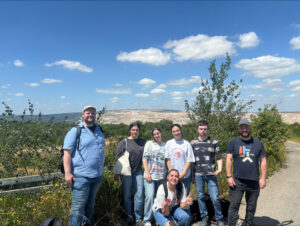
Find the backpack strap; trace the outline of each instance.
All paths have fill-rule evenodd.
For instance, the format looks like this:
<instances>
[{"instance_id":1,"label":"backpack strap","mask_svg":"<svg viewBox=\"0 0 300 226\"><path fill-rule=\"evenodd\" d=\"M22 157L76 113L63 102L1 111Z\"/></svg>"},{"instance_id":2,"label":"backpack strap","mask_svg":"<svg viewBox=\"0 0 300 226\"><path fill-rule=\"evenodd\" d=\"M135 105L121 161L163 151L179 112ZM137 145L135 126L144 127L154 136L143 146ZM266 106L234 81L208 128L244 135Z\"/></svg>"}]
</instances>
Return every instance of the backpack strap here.
<instances>
[{"instance_id":1,"label":"backpack strap","mask_svg":"<svg viewBox=\"0 0 300 226\"><path fill-rule=\"evenodd\" d=\"M167 182L165 180L163 183L163 186L165 194L165 197L167 200L168 194Z\"/></svg>"},{"instance_id":2,"label":"backpack strap","mask_svg":"<svg viewBox=\"0 0 300 226\"><path fill-rule=\"evenodd\" d=\"M76 126L77 130L76 136L77 144L77 148L76 148L80 153L79 146L80 142L81 128L80 126Z\"/></svg>"}]
</instances>

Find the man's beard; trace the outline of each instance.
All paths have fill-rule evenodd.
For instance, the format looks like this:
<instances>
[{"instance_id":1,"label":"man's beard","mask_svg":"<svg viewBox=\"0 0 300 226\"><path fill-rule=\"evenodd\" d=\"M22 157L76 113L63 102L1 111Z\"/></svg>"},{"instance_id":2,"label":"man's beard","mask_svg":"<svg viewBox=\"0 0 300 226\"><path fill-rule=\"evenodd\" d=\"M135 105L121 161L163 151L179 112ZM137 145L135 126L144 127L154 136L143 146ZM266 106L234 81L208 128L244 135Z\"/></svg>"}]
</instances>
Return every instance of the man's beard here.
<instances>
[{"instance_id":1,"label":"man's beard","mask_svg":"<svg viewBox=\"0 0 300 226\"><path fill-rule=\"evenodd\" d=\"M244 138L247 138L251 136L251 132L243 132L239 134L241 135L240 136ZM247 134L247 136L243 135L246 134Z\"/></svg>"},{"instance_id":2,"label":"man's beard","mask_svg":"<svg viewBox=\"0 0 300 226\"><path fill-rule=\"evenodd\" d=\"M83 118L84 122L87 124L94 124L95 120L95 118L91 121L88 120L88 118Z\"/></svg>"}]
</instances>

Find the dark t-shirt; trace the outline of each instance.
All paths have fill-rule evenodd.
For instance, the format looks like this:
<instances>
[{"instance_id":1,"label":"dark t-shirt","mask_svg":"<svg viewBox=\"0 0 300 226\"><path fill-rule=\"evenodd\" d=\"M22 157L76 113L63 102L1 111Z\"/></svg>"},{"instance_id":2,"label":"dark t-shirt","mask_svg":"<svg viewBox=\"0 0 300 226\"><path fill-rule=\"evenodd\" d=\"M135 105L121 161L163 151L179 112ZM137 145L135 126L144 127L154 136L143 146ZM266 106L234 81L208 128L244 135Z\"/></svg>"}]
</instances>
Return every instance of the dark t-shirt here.
<instances>
[{"instance_id":1,"label":"dark t-shirt","mask_svg":"<svg viewBox=\"0 0 300 226\"><path fill-rule=\"evenodd\" d=\"M127 137L127 150L129 153L129 159L132 172L133 171L137 171L135 170L141 169L143 154L145 142L145 140L140 138L136 139L128 139ZM116 159L120 158L123 154L124 153L126 148L126 144L125 140L122 140L119 144L117 148L116 155Z\"/></svg>"},{"instance_id":2,"label":"dark t-shirt","mask_svg":"<svg viewBox=\"0 0 300 226\"><path fill-rule=\"evenodd\" d=\"M240 137L236 137L229 142L227 150L227 154L233 154L233 176L236 178L257 181L259 181L259 158L262 156L266 156L266 152L263 143L259 140L255 138L251 138L250 140L246 141L242 140Z\"/></svg>"}]
</instances>

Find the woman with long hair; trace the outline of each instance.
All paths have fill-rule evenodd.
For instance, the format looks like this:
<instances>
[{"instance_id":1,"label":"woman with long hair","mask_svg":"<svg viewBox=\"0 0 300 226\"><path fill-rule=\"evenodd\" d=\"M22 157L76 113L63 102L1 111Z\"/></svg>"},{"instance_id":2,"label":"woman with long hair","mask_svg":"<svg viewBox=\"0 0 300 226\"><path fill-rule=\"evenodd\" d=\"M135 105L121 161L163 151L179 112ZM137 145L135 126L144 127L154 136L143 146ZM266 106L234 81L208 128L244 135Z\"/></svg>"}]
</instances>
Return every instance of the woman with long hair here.
<instances>
[{"instance_id":1,"label":"woman with long hair","mask_svg":"<svg viewBox=\"0 0 300 226\"><path fill-rule=\"evenodd\" d=\"M144 151L145 140L140 138L139 137L140 127L140 123L131 123L129 127L129 131L130 133L128 137L120 142L117 148L116 153L116 160L122 156L126 149L129 153L129 159L131 170L131 175L129 176L121 175L122 184L122 188L124 207L126 216L126 220L129 225L132 225L135 220L137 225L142 224L143 210L144 193L143 188L143 175L141 165L142 167L143 149ZM132 210L131 191L132 187L134 191L134 216ZM115 179L119 181L119 175L115 175Z\"/></svg>"},{"instance_id":2,"label":"woman with long hair","mask_svg":"<svg viewBox=\"0 0 300 226\"><path fill-rule=\"evenodd\" d=\"M193 203L193 199L190 195L186 196L186 190L183 184L179 179L179 172L175 169L171 169L167 175L165 180L162 185L159 186L154 202L153 209L153 214L155 219L159 226L189 226L191 219L191 215L187 210L192 203Z\"/></svg>"},{"instance_id":3,"label":"woman with long hair","mask_svg":"<svg viewBox=\"0 0 300 226\"><path fill-rule=\"evenodd\" d=\"M151 226L152 214L152 208L154 200L155 195L159 185L162 183L166 172L165 157L165 147L164 149L165 144L162 140L162 133L160 128L156 127L152 129L152 136L153 140L147 141L144 148L143 160L144 172L144 182L145 194L144 217L144 226Z\"/></svg>"}]
</instances>

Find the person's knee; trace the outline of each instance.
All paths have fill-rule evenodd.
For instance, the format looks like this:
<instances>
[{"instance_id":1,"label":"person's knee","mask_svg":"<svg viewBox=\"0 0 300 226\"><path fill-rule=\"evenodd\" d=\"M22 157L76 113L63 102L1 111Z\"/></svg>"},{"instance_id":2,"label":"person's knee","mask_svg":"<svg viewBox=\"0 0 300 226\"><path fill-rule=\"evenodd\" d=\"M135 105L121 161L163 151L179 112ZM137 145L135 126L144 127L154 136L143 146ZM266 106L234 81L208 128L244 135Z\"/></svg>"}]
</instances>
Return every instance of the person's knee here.
<instances>
[{"instance_id":1,"label":"person's knee","mask_svg":"<svg viewBox=\"0 0 300 226\"><path fill-rule=\"evenodd\" d=\"M177 223L174 221L169 221L164 225L167 226L177 226Z\"/></svg>"}]
</instances>

